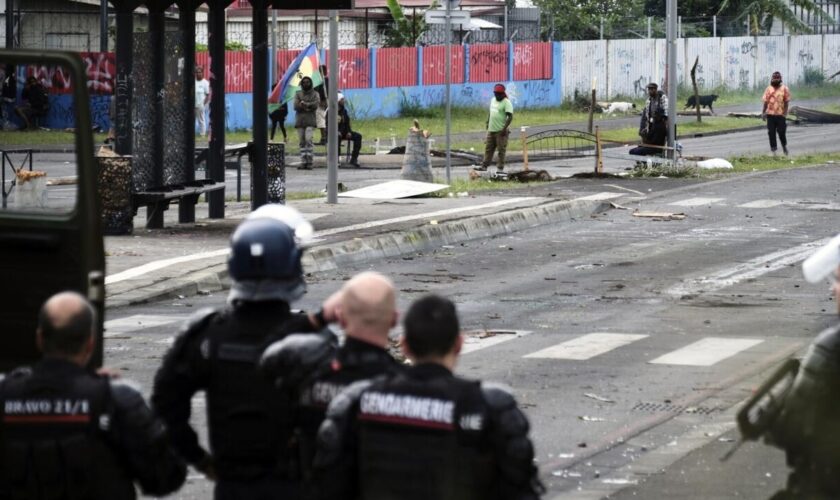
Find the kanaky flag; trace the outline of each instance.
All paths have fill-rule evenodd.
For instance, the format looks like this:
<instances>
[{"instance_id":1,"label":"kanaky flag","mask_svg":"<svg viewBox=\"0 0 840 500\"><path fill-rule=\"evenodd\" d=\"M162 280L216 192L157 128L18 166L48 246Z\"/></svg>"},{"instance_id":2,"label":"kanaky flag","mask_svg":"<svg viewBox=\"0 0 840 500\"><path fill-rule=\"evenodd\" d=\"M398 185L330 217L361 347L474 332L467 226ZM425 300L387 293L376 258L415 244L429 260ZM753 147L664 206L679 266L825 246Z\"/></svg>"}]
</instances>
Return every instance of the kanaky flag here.
<instances>
[{"instance_id":1,"label":"kanaky flag","mask_svg":"<svg viewBox=\"0 0 840 500\"><path fill-rule=\"evenodd\" d=\"M269 97L268 103L285 103L294 99L295 92L300 89L300 82L302 78L307 76L311 78L313 83L313 88L323 83L323 77L319 72L320 64L317 47L315 43L311 43L298 55L288 68L280 81L275 87Z\"/></svg>"}]
</instances>

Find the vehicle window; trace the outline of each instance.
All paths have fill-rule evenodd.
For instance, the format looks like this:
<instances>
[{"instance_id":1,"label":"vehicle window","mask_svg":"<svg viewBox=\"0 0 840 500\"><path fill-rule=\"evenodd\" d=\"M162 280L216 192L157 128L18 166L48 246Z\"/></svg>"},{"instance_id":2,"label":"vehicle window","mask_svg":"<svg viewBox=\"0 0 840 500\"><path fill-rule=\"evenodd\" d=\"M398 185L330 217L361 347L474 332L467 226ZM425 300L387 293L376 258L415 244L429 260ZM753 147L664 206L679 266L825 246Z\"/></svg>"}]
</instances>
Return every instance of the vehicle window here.
<instances>
[{"instance_id":1,"label":"vehicle window","mask_svg":"<svg viewBox=\"0 0 840 500\"><path fill-rule=\"evenodd\" d=\"M2 85L2 96L0 102L0 154L2 189L1 211L67 214L75 209L77 198L77 173L75 126L77 112L72 91L74 85L68 69L61 66L38 64L11 64L0 59L0 81Z\"/></svg>"}]
</instances>

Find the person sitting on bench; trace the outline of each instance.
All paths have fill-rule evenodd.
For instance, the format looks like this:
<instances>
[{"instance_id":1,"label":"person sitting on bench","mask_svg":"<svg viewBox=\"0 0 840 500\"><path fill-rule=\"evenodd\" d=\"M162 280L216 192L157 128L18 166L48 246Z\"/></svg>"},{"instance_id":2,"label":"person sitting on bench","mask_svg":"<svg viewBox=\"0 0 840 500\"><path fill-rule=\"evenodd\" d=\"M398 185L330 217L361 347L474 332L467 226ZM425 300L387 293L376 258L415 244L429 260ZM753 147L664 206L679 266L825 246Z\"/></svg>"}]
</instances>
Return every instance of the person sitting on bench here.
<instances>
[{"instance_id":1,"label":"person sitting on bench","mask_svg":"<svg viewBox=\"0 0 840 500\"><path fill-rule=\"evenodd\" d=\"M628 154L646 156L663 155L668 133L668 99L664 92L659 91L657 83L650 83L647 87L649 95L641 117L639 133L643 144L630 150Z\"/></svg>"},{"instance_id":2,"label":"person sitting on bench","mask_svg":"<svg viewBox=\"0 0 840 500\"><path fill-rule=\"evenodd\" d=\"M337 96L338 108L338 124L339 146L343 140L352 140L352 150L350 164L355 167L360 167L358 160L362 142L362 134L355 132L351 129L351 122L348 111L345 106L345 99L343 94L339 93Z\"/></svg>"},{"instance_id":3,"label":"person sitting on bench","mask_svg":"<svg viewBox=\"0 0 840 500\"><path fill-rule=\"evenodd\" d=\"M35 119L45 117L49 109L49 101L47 92L43 85L33 76L29 76L21 93L23 104L15 108L15 112L23 121L26 129L31 129L35 127Z\"/></svg>"}]
</instances>

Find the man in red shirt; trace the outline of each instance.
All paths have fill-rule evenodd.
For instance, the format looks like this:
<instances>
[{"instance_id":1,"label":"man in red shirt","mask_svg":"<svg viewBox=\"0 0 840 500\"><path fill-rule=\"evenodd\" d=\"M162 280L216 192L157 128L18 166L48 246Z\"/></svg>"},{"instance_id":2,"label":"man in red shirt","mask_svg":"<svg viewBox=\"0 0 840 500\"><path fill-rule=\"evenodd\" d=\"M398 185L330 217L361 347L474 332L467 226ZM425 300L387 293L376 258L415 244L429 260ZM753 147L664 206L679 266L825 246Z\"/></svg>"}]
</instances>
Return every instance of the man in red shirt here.
<instances>
[{"instance_id":1,"label":"man in red shirt","mask_svg":"<svg viewBox=\"0 0 840 500\"><path fill-rule=\"evenodd\" d=\"M763 106L762 117L767 123L771 151L775 156L777 148L776 133L778 133L784 154L788 155L786 132L786 117L788 110L790 99L790 92L787 86L782 83L782 77L779 71L775 71L772 75L770 84L765 91L763 95Z\"/></svg>"}]
</instances>

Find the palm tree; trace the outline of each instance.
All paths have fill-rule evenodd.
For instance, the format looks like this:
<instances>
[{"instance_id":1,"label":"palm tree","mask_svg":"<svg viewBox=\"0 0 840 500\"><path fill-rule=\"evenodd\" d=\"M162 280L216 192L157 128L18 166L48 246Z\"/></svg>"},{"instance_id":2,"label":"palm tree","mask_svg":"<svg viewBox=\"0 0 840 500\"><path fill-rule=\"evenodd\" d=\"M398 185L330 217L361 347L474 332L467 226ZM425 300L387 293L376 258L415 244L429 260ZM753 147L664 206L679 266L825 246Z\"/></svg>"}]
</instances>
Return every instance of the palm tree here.
<instances>
[{"instance_id":1,"label":"palm tree","mask_svg":"<svg viewBox=\"0 0 840 500\"><path fill-rule=\"evenodd\" d=\"M814 31L807 25L802 20L793 10L794 6L798 7L820 21L827 22L835 22L830 16L812 0L790 0L790 5L784 0L723 0L717 13L719 15L725 12L736 13L736 21L740 21L745 18L749 21L750 31L753 35L769 34L775 17L787 25L791 30L804 33L810 33Z\"/></svg>"}]
</instances>

